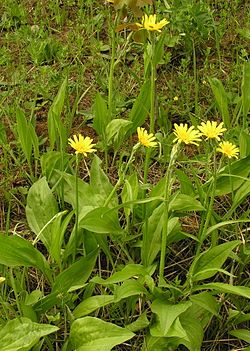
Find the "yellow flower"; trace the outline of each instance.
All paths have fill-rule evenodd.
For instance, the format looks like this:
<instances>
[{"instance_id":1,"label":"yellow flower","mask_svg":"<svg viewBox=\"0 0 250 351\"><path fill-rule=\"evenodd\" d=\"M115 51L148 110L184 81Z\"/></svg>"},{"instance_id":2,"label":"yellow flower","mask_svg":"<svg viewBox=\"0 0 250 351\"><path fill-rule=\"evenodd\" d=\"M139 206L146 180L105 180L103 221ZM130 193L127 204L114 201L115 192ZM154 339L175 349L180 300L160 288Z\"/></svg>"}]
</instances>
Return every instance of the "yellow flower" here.
<instances>
[{"instance_id":1,"label":"yellow flower","mask_svg":"<svg viewBox=\"0 0 250 351\"><path fill-rule=\"evenodd\" d=\"M73 137L74 140L70 139L68 139L71 147L76 150L75 152L76 154L80 153L84 155L85 156L87 156L87 153L91 153L97 151L96 149L93 149L93 145L94 146L97 144L92 144L93 139L86 137L84 138L80 133L77 139L77 137L75 134Z\"/></svg>"},{"instance_id":2,"label":"yellow flower","mask_svg":"<svg viewBox=\"0 0 250 351\"><path fill-rule=\"evenodd\" d=\"M188 125L186 124L183 125L182 122L180 125L174 124L175 129L173 130L174 134L176 137L173 142L177 141L179 143L183 142L186 144L191 144L198 145L198 143L197 142L201 140L200 138L201 134L196 130L194 130L194 126L192 126L188 128Z\"/></svg>"},{"instance_id":3,"label":"yellow flower","mask_svg":"<svg viewBox=\"0 0 250 351\"><path fill-rule=\"evenodd\" d=\"M153 141L157 138L151 133L149 135L148 133L145 129L145 128L138 127L137 130L138 137L139 143L147 147L155 147L157 146L157 142Z\"/></svg>"},{"instance_id":4,"label":"yellow flower","mask_svg":"<svg viewBox=\"0 0 250 351\"><path fill-rule=\"evenodd\" d=\"M174 101L178 101L179 100L178 96L176 96L173 98Z\"/></svg>"},{"instance_id":5,"label":"yellow flower","mask_svg":"<svg viewBox=\"0 0 250 351\"><path fill-rule=\"evenodd\" d=\"M157 23L156 22L156 14L147 16L147 14L145 14L142 19L142 23L136 23L136 25L142 28L144 28L150 31L156 31L161 32L161 30L164 26L168 24L169 22L168 20L164 19Z\"/></svg>"},{"instance_id":6,"label":"yellow flower","mask_svg":"<svg viewBox=\"0 0 250 351\"><path fill-rule=\"evenodd\" d=\"M202 122L200 126L198 126L198 129L201 131L202 135L206 137L206 139L212 139L214 138L218 140L219 142L220 138L220 137L226 129L227 128L223 128L223 122L221 122L218 126L216 121L207 121L206 123Z\"/></svg>"},{"instance_id":7,"label":"yellow flower","mask_svg":"<svg viewBox=\"0 0 250 351\"><path fill-rule=\"evenodd\" d=\"M0 284L4 282L6 278L0 276Z\"/></svg>"},{"instance_id":8,"label":"yellow flower","mask_svg":"<svg viewBox=\"0 0 250 351\"><path fill-rule=\"evenodd\" d=\"M218 151L225 155L229 158L236 157L234 158L238 158L239 148L235 145L227 141L222 141L224 142L219 143L219 147L217 148L217 152Z\"/></svg>"}]
</instances>

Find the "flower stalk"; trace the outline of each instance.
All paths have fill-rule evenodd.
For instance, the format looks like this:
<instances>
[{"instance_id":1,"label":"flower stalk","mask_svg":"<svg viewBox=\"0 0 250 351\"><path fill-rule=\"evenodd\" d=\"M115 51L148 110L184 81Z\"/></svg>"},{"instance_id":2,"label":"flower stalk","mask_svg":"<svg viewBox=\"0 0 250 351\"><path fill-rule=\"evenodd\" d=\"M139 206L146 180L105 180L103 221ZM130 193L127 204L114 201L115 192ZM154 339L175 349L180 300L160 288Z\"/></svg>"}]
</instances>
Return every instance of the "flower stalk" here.
<instances>
[{"instance_id":1,"label":"flower stalk","mask_svg":"<svg viewBox=\"0 0 250 351\"><path fill-rule=\"evenodd\" d=\"M173 167L177 158L179 149L179 145L175 144L173 147L170 157L170 160L168 168L166 174L166 178L164 190L164 208L163 227L162 231L161 248L160 262L159 273L159 287L161 287L165 286L164 273L165 264L166 256L166 252L167 240L168 232L169 210L169 200L171 195L172 177L172 173Z\"/></svg>"}]
</instances>

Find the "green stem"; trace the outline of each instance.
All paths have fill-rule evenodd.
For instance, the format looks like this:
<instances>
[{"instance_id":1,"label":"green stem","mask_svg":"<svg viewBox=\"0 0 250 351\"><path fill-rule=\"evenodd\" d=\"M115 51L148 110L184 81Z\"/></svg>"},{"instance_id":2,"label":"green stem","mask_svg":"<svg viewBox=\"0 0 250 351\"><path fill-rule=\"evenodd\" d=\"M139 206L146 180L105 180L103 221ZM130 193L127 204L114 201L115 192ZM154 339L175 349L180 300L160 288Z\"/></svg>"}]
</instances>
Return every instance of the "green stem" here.
<instances>
[{"instance_id":1,"label":"green stem","mask_svg":"<svg viewBox=\"0 0 250 351\"><path fill-rule=\"evenodd\" d=\"M192 117L192 114L191 117L191 121L194 126L198 125L197 124L197 118L199 115L199 105L198 100L199 86L197 72L197 68L196 55L195 44L193 39L193 69L194 81L195 99L195 114L196 118Z\"/></svg>"},{"instance_id":2,"label":"green stem","mask_svg":"<svg viewBox=\"0 0 250 351\"><path fill-rule=\"evenodd\" d=\"M78 179L79 161L78 154L76 154L76 166L75 173L76 171L75 177L76 199L75 217L75 229L74 246L73 261L75 261L76 254L77 248L78 227L79 219L79 203L78 186Z\"/></svg>"},{"instance_id":3,"label":"green stem","mask_svg":"<svg viewBox=\"0 0 250 351\"><path fill-rule=\"evenodd\" d=\"M115 63L116 45L116 41L114 28L116 26L118 15L116 15L115 20L114 27L111 25L112 21L112 18L109 19L110 23L111 46L111 58L109 75L108 84L108 107L110 115L110 120L112 120L113 102L113 85L114 73Z\"/></svg>"},{"instance_id":4,"label":"green stem","mask_svg":"<svg viewBox=\"0 0 250 351\"><path fill-rule=\"evenodd\" d=\"M155 54L155 35L152 31L151 36L151 94L150 101L151 99L150 118L150 133L154 133L155 127L155 104L156 94L155 87L156 73Z\"/></svg>"},{"instance_id":5,"label":"green stem","mask_svg":"<svg viewBox=\"0 0 250 351\"><path fill-rule=\"evenodd\" d=\"M151 88L150 97L151 106L150 109L150 133L154 133L155 127L155 105L156 93L155 88L156 74L155 53L155 33L151 32L150 34L151 44L151 74L150 78L151 82L150 90ZM146 156L144 164L144 184L147 183L148 174L149 170L151 153L153 151L149 147L146 151Z\"/></svg>"},{"instance_id":6,"label":"green stem","mask_svg":"<svg viewBox=\"0 0 250 351\"><path fill-rule=\"evenodd\" d=\"M200 235L199 238L199 242L197 248L196 255L199 255L202 245L206 237L206 233L208 228L209 223L211 222L211 218L213 210L214 201L216 188L217 175L216 162L216 152L214 155L213 166L214 164L213 176L213 180L211 192L209 191L210 200L207 213L205 222Z\"/></svg>"},{"instance_id":7,"label":"green stem","mask_svg":"<svg viewBox=\"0 0 250 351\"><path fill-rule=\"evenodd\" d=\"M21 316L22 314L22 312L20 303L18 294L16 286L15 279L13 274L13 270L11 266L10 269L10 279L11 283L14 293L17 306L18 310L20 314Z\"/></svg>"},{"instance_id":8,"label":"green stem","mask_svg":"<svg viewBox=\"0 0 250 351\"><path fill-rule=\"evenodd\" d=\"M132 149L132 151L130 157L122 174L119 178L105 202L103 206L106 207L107 207L111 200L113 196L116 192L119 187L123 182L125 178L125 176L129 167L133 160L134 155L136 151L140 145L138 142Z\"/></svg>"},{"instance_id":9,"label":"green stem","mask_svg":"<svg viewBox=\"0 0 250 351\"><path fill-rule=\"evenodd\" d=\"M175 144L173 148L170 156L170 160L166 175L166 178L164 190L164 206L163 227L162 231L161 250L160 262L159 273L159 286L164 286L165 283L164 278L164 271L165 265L166 251L167 241L168 231L169 209L169 201L171 193L172 173L173 166L177 157L178 153L178 144Z\"/></svg>"}]
</instances>

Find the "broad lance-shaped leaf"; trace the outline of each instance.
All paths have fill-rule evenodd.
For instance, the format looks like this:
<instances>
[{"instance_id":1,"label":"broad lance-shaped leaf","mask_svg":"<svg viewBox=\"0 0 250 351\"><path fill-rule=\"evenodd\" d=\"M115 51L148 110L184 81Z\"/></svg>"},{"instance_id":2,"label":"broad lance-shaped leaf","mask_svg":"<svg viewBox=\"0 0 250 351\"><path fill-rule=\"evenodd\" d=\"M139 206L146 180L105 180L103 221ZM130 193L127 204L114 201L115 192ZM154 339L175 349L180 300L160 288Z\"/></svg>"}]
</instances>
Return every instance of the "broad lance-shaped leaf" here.
<instances>
[{"instance_id":1,"label":"broad lance-shaped leaf","mask_svg":"<svg viewBox=\"0 0 250 351\"><path fill-rule=\"evenodd\" d=\"M173 197L173 198L170 202L169 207L170 211L203 211L205 210L201 203L193 197L185 194L177 194L177 195Z\"/></svg>"},{"instance_id":2,"label":"broad lance-shaped leaf","mask_svg":"<svg viewBox=\"0 0 250 351\"><path fill-rule=\"evenodd\" d=\"M249 343L250 343L250 331L246 329L236 329L238 330L233 330L229 332L229 334L236 337ZM246 350L245 348L244 350Z\"/></svg>"},{"instance_id":3,"label":"broad lance-shaped leaf","mask_svg":"<svg viewBox=\"0 0 250 351\"><path fill-rule=\"evenodd\" d=\"M237 190L246 179L250 173L250 154L249 156L239 160L235 161L229 166L224 167L218 174L217 180L216 183L216 196L219 196L231 193L232 189ZM205 183L203 187L205 191L207 191L209 184L210 186L211 178L209 181Z\"/></svg>"},{"instance_id":4,"label":"broad lance-shaped leaf","mask_svg":"<svg viewBox=\"0 0 250 351\"><path fill-rule=\"evenodd\" d=\"M128 121L124 119L114 119L106 126L107 144L109 145L113 145L114 149L118 149L122 144L124 140L126 137L126 133L129 129L132 123L131 121Z\"/></svg>"},{"instance_id":5,"label":"broad lance-shaped leaf","mask_svg":"<svg viewBox=\"0 0 250 351\"><path fill-rule=\"evenodd\" d=\"M148 291L147 290L143 285L143 284L136 280L130 279L132 280L126 280L123 284L118 286L116 285L113 287L115 288L114 290L115 302L117 302L125 298L132 296L139 296L143 295L147 296L148 295Z\"/></svg>"},{"instance_id":6,"label":"broad lance-shaped leaf","mask_svg":"<svg viewBox=\"0 0 250 351\"><path fill-rule=\"evenodd\" d=\"M136 131L137 127L139 127L144 123L147 116L148 116L150 105L150 81L146 81L142 87L139 95L135 101L132 109L129 115L129 119L132 123L131 127L130 128L127 133L127 137L131 135Z\"/></svg>"},{"instance_id":7,"label":"broad lance-shaped leaf","mask_svg":"<svg viewBox=\"0 0 250 351\"><path fill-rule=\"evenodd\" d=\"M53 234L51 230L52 223L49 223L58 212L58 207L57 202L50 188L49 187L45 177L43 177L32 185L28 193L27 199L26 214L28 223L30 227L36 235L38 235L48 250L49 251L51 244L51 237Z\"/></svg>"},{"instance_id":8,"label":"broad lance-shaped leaf","mask_svg":"<svg viewBox=\"0 0 250 351\"><path fill-rule=\"evenodd\" d=\"M99 277L94 277L91 281L98 284L107 285L122 282L131 278L135 276L145 276L149 275L149 274L145 268L141 265L137 264L127 264L122 270L115 273L110 277L106 280Z\"/></svg>"},{"instance_id":9,"label":"broad lance-shaped leaf","mask_svg":"<svg viewBox=\"0 0 250 351\"><path fill-rule=\"evenodd\" d=\"M50 142L50 146L51 150L53 150L55 145L55 143L59 143L59 135L60 137L60 141L64 147L66 143L66 128L63 123L61 119L61 116L64 104L66 93L67 86L68 82L67 81L67 77L66 77L63 82L49 110L48 115L48 131Z\"/></svg>"},{"instance_id":10,"label":"broad lance-shaped leaf","mask_svg":"<svg viewBox=\"0 0 250 351\"><path fill-rule=\"evenodd\" d=\"M193 295L190 298L191 301L200 306L214 315L219 316L219 311L220 305L212 294L208 292L201 292L201 293Z\"/></svg>"},{"instance_id":11,"label":"broad lance-shaped leaf","mask_svg":"<svg viewBox=\"0 0 250 351\"><path fill-rule=\"evenodd\" d=\"M11 267L19 266L30 267L34 267L40 269L50 280L50 268L47 262L42 254L28 241L19 236L15 235L11 236L7 236L0 233L0 264Z\"/></svg>"},{"instance_id":12,"label":"broad lance-shaped leaf","mask_svg":"<svg viewBox=\"0 0 250 351\"><path fill-rule=\"evenodd\" d=\"M202 253L194 261L190 268L190 274L192 281L195 281L207 279L215 275L218 270L222 267L227 258L235 247L240 244L240 241L231 241L233 242L228 242L217 246Z\"/></svg>"},{"instance_id":13,"label":"broad lance-shaped leaf","mask_svg":"<svg viewBox=\"0 0 250 351\"><path fill-rule=\"evenodd\" d=\"M114 302L114 296L112 295L99 295L95 296L92 296L86 299L85 299L74 309L73 314L75 318L83 317L102 307L103 307L113 302Z\"/></svg>"},{"instance_id":14,"label":"broad lance-shaped leaf","mask_svg":"<svg viewBox=\"0 0 250 351\"><path fill-rule=\"evenodd\" d=\"M246 119L250 109L250 93L249 95L250 87L250 63L249 61L244 63L243 71L242 90L242 97L243 113L244 119L245 117Z\"/></svg>"},{"instance_id":15,"label":"broad lance-shaped leaf","mask_svg":"<svg viewBox=\"0 0 250 351\"><path fill-rule=\"evenodd\" d=\"M117 213L117 210L111 210L107 207L100 207L94 209L90 211L84 216L80 219L79 224L79 228L83 228L95 233L104 234L122 234L123 232L122 228L120 226Z\"/></svg>"},{"instance_id":16,"label":"broad lance-shaped leaf","mask_svg":"<svg viewBox=\"0 0 250 351\"><path fill-rule=\"evenodd\" d=\"M85 318L78 319L73 322L71 327L69 340L70 346L73 350L78 351L109 351L115 346L121 344L126 341L132 338L135 334L128 330L115 325L116 324L109 323L93 317L83 317Z\"/></svg>"},{"instance_id":17,"label":"broad lance-shaped leaf","mask_svg":"<svg viewBox=\"0 0 250 351\"><path fill-rule=\"evenodd\" d=\"M250 299L250 289L249 287L241 286L234 286L229 284L221 283L207 283L209 284L205 284L193 287L193 291L205 290L208 289L214 290L219 292L217 293L227 293L236 295L244 297Z\"/></svg>"},{"instance_id":18,"label":"broad lance-shaped leaf","mask_svg":"<svg viewBox=\"0 0 250 351\"><path fill-rule=\"evenodd\" d=\"M96 259L98 254L98 250L94 250L93 252L77 261L58 275L55 280L53 287L52 292L66 292L75 288L80 287L86 282L90 275L95 265Z\"/></svg>"},{"instance_id":19,"label":"broad lance-shaped leaf","mask_svg":"<svg viewBox=\"0 0 250 351\"><path fill-rule=\"evenodd\" d=\"M55 332L59 329L58 327L46 324L40 324L32 322L29 318L18 318L7 322L4 326L1 327L0 334L0 351L29 351L39 340L42 337Z\"/></svg>"},{"instance_id":20,"label":"broad lance-shaped leaf","mask_svg":"<svg viewBox=\"0 0 250 351\"><path fill-rule=\"evenodd\" d=\"M94 106L94 110L93 127L98 134L98 135L102 137L105 142L106 136L105 131L107 126L110 121L110 114L107 108L107 104L106 102L99 92L96 95Z\"/></svg>"},{"instance_id":21,"label":"broad lance-shaped leaf","mask_svg":"<svg viewBox=\"0 0 250 351\"><path fill-rule=\"evenodd\" d=\"M224 123L227 128L230 128L231 125L229 115L228 104L228 100L226 92L222 83L219 79L215 78L210 78L209 81L211 88L215 97L218 108L222 116L223 120Z\"/></svg>"},{"instance_id":22,"label":"broad lance-shaped leaf","mask_svg":"<svg viewBox=\"0 0 250 351\"><path fill-rule=\"evenodd\" d=\"M191 302L187 301L188 302L183 302L173 305L164 302L159 299L157 299L153 301L151 308L152 312L156 314L157 316L157 323L152 327L150 331L152 336L163 337L167 337L171 327L181 314L185 312L192 304ZM182 329L178 322L178 327L180 330ZM174 335L177 336L179 335Z\"/></svg>"},{"instance_id":23,"label":"broad lance-shaped leaf","mask_svg":"<svg viewBox=\"0 0 250 351\"><path fill-rule=\"evenodd\" d=\"M101 167L102 161L95 155L94 155L90 171L90 186L93 191L96 195L96 202L97 200L98 207L103 206L108 196L109 196L113 189L113 187L104 171L103 171ZM108 206L109 207L113 207L117 206L118 202L116 194L115 193L110 202Z\"/></svg>"}]
</instances>

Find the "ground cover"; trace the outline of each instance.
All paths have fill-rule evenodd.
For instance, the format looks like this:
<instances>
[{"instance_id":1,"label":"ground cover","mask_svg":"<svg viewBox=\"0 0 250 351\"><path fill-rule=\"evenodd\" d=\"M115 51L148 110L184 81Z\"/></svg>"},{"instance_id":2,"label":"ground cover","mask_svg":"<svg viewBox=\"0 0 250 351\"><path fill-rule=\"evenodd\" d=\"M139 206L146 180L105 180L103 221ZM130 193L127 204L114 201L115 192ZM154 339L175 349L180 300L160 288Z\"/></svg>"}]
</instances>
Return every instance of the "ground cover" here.
<instances>
[{"instance_id":1,"label":"ground cover","mask_svg":"<svg viewBox=\"0 0 250 351\"><path fill-rule=\"evenodd\" d=\"M250 99L250 6L247 1L177 0L51 1L3 0L0 5L0 287L0 350L155 350L250 350L249 313L249 240L250 146L249 123Z\"/></svg>"}]
</instances>

